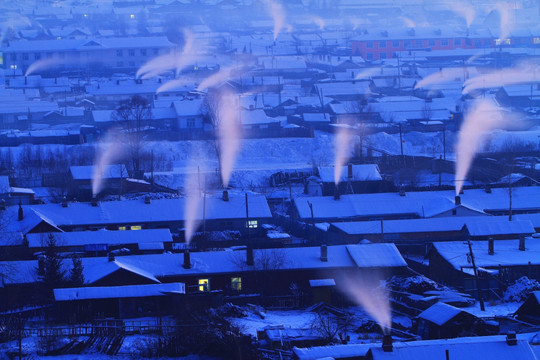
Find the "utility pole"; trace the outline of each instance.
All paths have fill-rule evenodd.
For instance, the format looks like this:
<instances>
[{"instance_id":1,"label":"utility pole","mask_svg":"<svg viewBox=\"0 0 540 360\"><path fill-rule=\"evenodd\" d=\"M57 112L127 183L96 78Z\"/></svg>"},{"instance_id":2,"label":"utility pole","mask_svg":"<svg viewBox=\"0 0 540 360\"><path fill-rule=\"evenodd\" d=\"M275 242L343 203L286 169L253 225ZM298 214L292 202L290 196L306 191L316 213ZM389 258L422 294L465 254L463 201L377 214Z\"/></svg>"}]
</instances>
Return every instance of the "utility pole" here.
<instances>
[{"instance_id":1,"label":"utility pole","mask_svg":"<svg viewBox=\"0 0 540 360\"><path fill-rule=\"evenodd\" d=\"M446 126L447 125L443 124L443 160L447 161L446 160Z\"/></svg>"},{"instance_id":2,"label":"utility pole","mask_svg":"<svg viewBox=\"0 0 540 360\"><path fill-rule=\"evenodd\" d=\"M402 125L401 123L398 124L399 128L400 144L401 153L402 163L402 165L404 165L404 159L403 142Z\"/></svg>"},{"instance_id":3,"label":"utility pole","mask_svg":"<svg viewBox=\"0 0 540 360\"><path fill-rule=\"evenodd\" d=\"M312 238L314 244L316 240L315 224L314 219L313 205L312 203L308 201L307 203L310 209L311 214L312 230Z\"/></svg>"},{"instance_id":4,"label":"utility pole","mask_svg":"<svg viewBox=\"0 0 540 360\"><path fill-rule=\"evenodd\" d=\"M469 239L467 242L469 248L469 252L473 268L476 285L478 294L478 298L480 303L480 307L481 311L485 311L485 307L484 303L480 289L480 283L479 281L477 268L475 264L474 254L473 254L471 241Z\"/></svg>"}]
</instances>

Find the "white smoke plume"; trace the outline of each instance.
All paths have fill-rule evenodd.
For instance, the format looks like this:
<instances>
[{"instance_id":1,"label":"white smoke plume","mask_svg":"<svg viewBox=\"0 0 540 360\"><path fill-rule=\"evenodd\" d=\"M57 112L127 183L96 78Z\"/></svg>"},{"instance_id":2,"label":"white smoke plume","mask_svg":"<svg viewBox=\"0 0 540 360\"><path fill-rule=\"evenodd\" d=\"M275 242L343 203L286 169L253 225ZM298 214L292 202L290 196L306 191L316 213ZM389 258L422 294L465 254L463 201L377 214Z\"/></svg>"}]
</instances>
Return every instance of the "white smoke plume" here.
<instances>
[{"instance_id":1,"label":"white smoke plume","mask_svg":"<svg viewBox=\"0 0 540 360\"><path fill-rule=\"evenodd\" d=\"M450 81L455 80L453 79L464 77L465 70L462 68L444 68L439 71L431 74L427 76L421 80L415 85L414 89L423 88L428 88L433 85Z\"/></svg>"},{"instance_id":2,"label":"white smoke plume","mask_svg":"<svg viewBox=\"0 0 540 360\"><path fill-rule=\"evenodd\" d=\"M351 154L351 142L352 138L351 129L345 126L340 126L335 137L335 154L334 177L336 187L339 184L342 170L346 163L349 159Z\"/></svg>"},{"instance_id":3,"label":"white smoke plume","mask_svg":"<svg viewBox=\"0 0 540 360\"><path fill-rule=\"evenodd\" d=\"M195 172L191 170L187 177L185 186L186 196L185 207L184 211L185 215L185 238L186 244L190 243L194 234L202 219L202 204L203 198L201 197L202 183L201 185L200 171ZM194 169L197 164L192 160L190 168Z\"/></svg>"},{"instance_id":4,"label":"white smoke plume","mask_svg":"<svg viewBox=\"0 0 540 360\"><path fill-rule=\"evenodd\" d=\"M111 130L102 139L96 152L96 157L92 180L92 195L95 196L102 190L103 186L104 171L106 170L108 166L113 164L121 159L124 155L125 150L124 143L121 139L119 131L115 130ZM123 175L127 177L127 173Z\"/></svg>"},{"instance_id":5,"label":"white smoke plume","mask_svg":"<svg viewBox=\"0 0 540 360\"><path fill-rule=\"evenodd\" d=\"M278 38L277 37L283 28L285 28L285 17L286 19L285 11L281 3L274 0L264 0L264 3L272 18L274 22L273 37L274 41Z\"/></svg>"},{"instance_id":6,"label":"white smoke plume","mask_svg":"<svg viewBox=\"0 0 540 360\"><path fill-rule=\"evenodd\" d=\"M468 80L464 83L464 87L462 91L463 94L468 94L474 90L520 84L536 82L540 81L540 66L537 64L525 62L512 68L508 68L474 77Z\"/></svg>"},{"instance_id":7,"label":"white smoke plume","mask_svg":"<svg viewBox=\"0 0 540 360\"><path fill-rule=\"evenodd\" d=\"M462 188L468 172L475 156L482 146L488 133L496 129L505 129L521 127L521 120L515 115L505 111L494 104L494 102L488 99L478 99L465 114L463 123L459 131L456 149L456 175L455 173L456 194L459 194Z\"/></svg>"},{"instance_id":8,"label":"white smoke plume","mask_svg":"<svg viewBox=\"0 0 540 360\"><path fill-rule=\"evenodd\" d=\"M451 10L464 18L467 27L470 27L476 15L476 12L474 7L470 2L466 1L461 1L452 1L448 3Z\"/></svg>"},{"instance_id":9,"label":"white smoke plume","mask_svg":"<svg viewBox=\"0 0 540 360\"><path fill-rule=\"evenodd\" d=\"M380 326L384 334L389 334L392 326L390 300L388 290L381 283L384 278L381 274L346 274L339 278L340 290L349 297L349 299L362 307Z\"/></svg>"},{"instance_id":10,"label":"white smoke plume","mask_svg":"<svg viewBox=\"0 0 540 360\"><path fill-rule=\"evenodd\" d=\"M236 158L240 149L241 141L241 128L239 114L239 105L236 96L225 92L220 95L217 112L214 116L218 116L217 123L217 129L219 144L219 151L221 171L222 181L224 187L228 186Z\"/></svg>"}]
</instances>

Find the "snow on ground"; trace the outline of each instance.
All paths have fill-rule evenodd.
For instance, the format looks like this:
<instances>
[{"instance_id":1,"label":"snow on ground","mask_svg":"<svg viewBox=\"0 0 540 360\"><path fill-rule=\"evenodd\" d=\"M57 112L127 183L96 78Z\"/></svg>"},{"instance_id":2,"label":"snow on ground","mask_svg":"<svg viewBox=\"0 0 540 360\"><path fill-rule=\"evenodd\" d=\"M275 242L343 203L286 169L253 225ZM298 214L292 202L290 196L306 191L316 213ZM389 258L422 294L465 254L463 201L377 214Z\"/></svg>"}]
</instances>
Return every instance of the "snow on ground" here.
<instances>
[{"instance_id":1,"label":"snow on ground","mask_svg":"<svg viewBox=\"0 0 540 360\"><path fill-rule=\"evenodd\" d=\"M267 326L275 326L282 325L286 328L295 328L306 329L311 327L316 317L316 313L308 312L304 310L285 310L281 311L273 310L269 310L264 313L264 319L260 316L253 312L249 311L247 317L239 318L231 318L227 319L233 324L239 327L242 332L257 337L257 331Z\"/></svg>"},{"instance_id":2,"label":"snow on ground","mask_svg":"<svg viewBox=\"0 0 540 360\"><path fill-rule=\"evenodd\" d=\"M507 316L515 312L519 307L522 303L510 302L501 303L490 305L488 301L485 304L485 311L481 311L479 302L477 302L472 306L463 309L479 317Z\"/></svg>"}]
</instances>

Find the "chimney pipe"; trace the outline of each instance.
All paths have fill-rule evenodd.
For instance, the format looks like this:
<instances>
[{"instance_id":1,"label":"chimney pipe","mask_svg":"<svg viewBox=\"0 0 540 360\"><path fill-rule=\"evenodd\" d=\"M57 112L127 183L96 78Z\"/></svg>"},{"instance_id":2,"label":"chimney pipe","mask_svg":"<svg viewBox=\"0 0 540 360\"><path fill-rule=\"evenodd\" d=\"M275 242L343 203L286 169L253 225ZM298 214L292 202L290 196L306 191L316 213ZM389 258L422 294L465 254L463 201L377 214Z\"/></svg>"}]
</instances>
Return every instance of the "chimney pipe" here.
<instances>
[{"instance_id":1,"label":"chimney pipe","mask_svg":"<svg viewBox=\"0 0 540 360\"><path fill-rule=\"evenodd\" d=\"M23 209L22 206L21 202L19 202L18 217L18 221L22 221L24 217Z\"/></svg>"},{"instance_id":2,"label":"chimney pipe","mask_svg":"<svg viewBox=\"0 0 540 360\"><path fill-rule=\"evenodd\" d=\"M336 185L334 192L334 200L339 200L340 198L340 193L338 188Z\"/></svg>"},{"instance_id":3,"label":"chimney pipe","mask_svg":"<svg viewBox=\"0 0 540 360\"><path fill-rule=\"evenodd\" d=\"M506 343L511 346L513 345L517 345L517 339L515 331L509 331L507 334L506 339Z\"/></svg>"},{"instance_id":4,"label":"chimney pipe","mask_svg":"<svg viewBox=\"0 0 540 360\"><path fill-rule=\"evenodd\" d=\"M144 201L145 204L150 204L151 202L150 196L146 195L148 196L145 196Z\"/></svg>"},{"instance_id":5,"label":"chimney pipe","mask_svg":"<svg viewBox=\"0 0 540 360\"><path fill-rule=\"evenodd\" d=\"M455 196L455 205L458 206L456 205L461 205L461 199L459 195L457 196Z\"/></svg>"},{"instance_id":6,"label":"chimney pipe","mask_svg":"<svg viewBox=\"0 0 540 360\"><path fill-rule=\"evenodd\" d=\"M25 76L24 79L24 84L27 85L28 85L27 76Z\"/></svg>"},{"instance_id":7,"label":"chimney pipe","mask_svg":"<svg viewBox=\"0 0 540 360\"><path fill-rule=\"evenodd\" d=\"M490 255L494 255L494 240L493 238L489 238L488 241L488 254Z\"/></svg>"},{"instance_id":8,"label":"chimney pipe","mask_svg":"<svg viewBox=\"0 0 540 360\"><path fill-rule=\"evenodd\" d=\"M115 261L115 255L111 252L109 252L108 255L108 262L112 262Z\"/></svg>"},{"instance_id":9,"label":"chimney pipe","mask_svg":"<svg viewBox=\"0 0 540 360\"><path fill-rule=\"evenodd\" d=\"M524 235L520 235L519 240L519 249L520 251L524 251L526 250L525 245L525 237Z\"/></svg>"},{"instance_id":10,"label":"chimney pipe","mask_svg":"<svg viewBox=\"0 0 540 360\"><path fill-rule=\"evenodd\" d=\"M326 244L322 244L320 248L320 258L322 262L327 262L328 260L328 253L327 246Z\"/></svg>"},{"instance_id":11,"label":"chimney pipe","mask_svg":"<svg viewBox=\"0 0 540 360\"><path fill-rule=\"evenodd\" d=\"M348 167L348 179L352 179L353 177L353 168L351 163L349 163L347 169Z\"/></svg>"},{"instance_id":12,"label":"chimney pipe","mask_svg":"<svg viewBox=\"0 0 540 360\"><path fill-rule=\"evenodd\" d=\"M97 197L95 196L93 196L91 202L91 206L95 207L99 206L98 205Z\"/></svg>"},{"instance_id":13,"label":"chimney pipe","mask_svg":"<svg viewBox=\"0 0 540 360\"><path fill-rule=\"evenodd\" d=\"M184 269L189 269L191 268L190 253L189 249L185 249L184 254L184 260L183 265Z\"/></svg>"},{"instance_id":14,"label":"chimney pipe","mask_svg":"<svg viewBox=\"0 0 540 360\"><path fill-rule=\"evenodd\" d=\"M393 351L392 336L389 334L387 334L383 336L382 348L384 352L391 352Z\"/></svg>"},{"instance_id":15,"label":"chimney pipe","mask_svg":"<svg viewBox=\"0 0 540 360\"><path fill-rule=\"evenodd\" d=\"M6 210L6 206L5 199L1 199L0 202L0 210Z\"/></svg>"},{"instance_id":16,"label":"chimney pipe","mask_svg":"<svg viewBox=\"0 0 540 360\"><path fill-rule=\"evenodd\" d=\"M254 264L254 260L253 249L251 245L249 244L246 249L246 264L249 266L253 266Z\"/></svg>"},{"instance_id":17,"label":"chimney pipe","mask_svg":"<svg viewBox=\"0 0 540 360\"><path fill-rule=\"evenodd\" d=\"M492 190L490 185L489 184L485 186L485 192L489 194L492 193Z\"/></svg>"},{"instance_id":18,"label":"chimney pipe","mask_svg":"<svg viewBox=\"0 0 540 360\"><path fill-rule=\"evenodd\" d=\"M223 201L229 201L229 195L227 190L224 190L222 196Z\"/></svg>"},{"instance_id":19,"label":"chimney pipe","mask_svg":"<svg viewBox=\"0 0 540 360\"><path fill-rule=\"evenodd\" d=\"M66 196L63 196L61 205L65 208L68 207L68 204Z\"/></svg>"}]
</instances>

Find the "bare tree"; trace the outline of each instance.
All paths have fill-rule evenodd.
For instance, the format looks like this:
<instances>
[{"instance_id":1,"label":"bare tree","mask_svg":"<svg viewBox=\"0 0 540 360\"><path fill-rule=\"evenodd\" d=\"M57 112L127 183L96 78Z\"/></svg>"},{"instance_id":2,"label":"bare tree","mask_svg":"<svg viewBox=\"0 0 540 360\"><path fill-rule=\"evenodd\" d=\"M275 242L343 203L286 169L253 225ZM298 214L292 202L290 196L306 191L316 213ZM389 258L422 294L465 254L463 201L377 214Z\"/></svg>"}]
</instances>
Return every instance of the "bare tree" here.
<instances>
[{"instance_id":1,"label":"bare tree","mask_svg":"<svg viewBox=\"0 0 540 360\"><path fill-rule=\"evenodd\" d=\"M432 110L430 102L428 102L426 101L422 109L422 116L426 123L429 123L433 115L433 110Z\"/></svg>"},{"instance_id":2,"label":"bare tree","mask_svg":"<svg viewBox=\"0 0 540 360\"><path fill-rule=\"evenodd\" d=\"M202 106L202 112L204 117L206 121L212 125L213 133L213 144L214 148L218 161L218 172L221 172L221 152L219 136L219 128L222 117L220 113L220 104L221 98L220 94L217 90L213 89L208 91Z\"/></svg>"},{"instance_id":3,"label":"bare tree","mask_svg":"<svg viewBox=\"0 0 540 360\"><path fill-rule=\"evenodd\" d=\"M140 171L141 159L141 153L146 139L145 130L152 118L152 112L149 102L141 96L136 95L127 100L122 101L112 116L114 120L118 121L124 130L126 143L132 162L133 169L136 173Z\"/></svg>"},{"instance_id":4,"label":"bare tree","mask_svg":"<svg viewBox=\"0 0 540 360\"><path fill-rule=\"evenodd\" d=\"M353 318L350 314L335 314L329 311L323 309L318 311L311 325L311 328L322 336L328 343L336 342L338 338L342 341L346 340L348 328L350 328Z\"/></svg>"}]
</instances>

